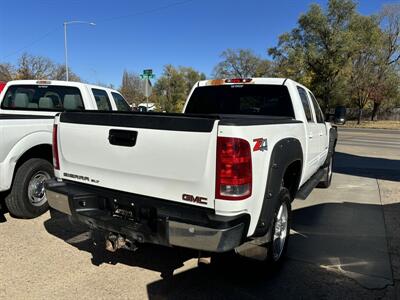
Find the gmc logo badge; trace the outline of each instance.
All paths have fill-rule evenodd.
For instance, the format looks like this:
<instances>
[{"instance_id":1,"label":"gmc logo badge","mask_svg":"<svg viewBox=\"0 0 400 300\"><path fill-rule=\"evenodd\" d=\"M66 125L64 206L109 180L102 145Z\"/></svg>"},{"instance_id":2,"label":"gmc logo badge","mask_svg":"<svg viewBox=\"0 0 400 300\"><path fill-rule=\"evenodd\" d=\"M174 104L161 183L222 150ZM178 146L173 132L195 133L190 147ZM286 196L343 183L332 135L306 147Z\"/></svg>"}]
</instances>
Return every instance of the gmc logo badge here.
<instances>
[{"instance_id":1,"label":"gmc logo badge","mask_svg":"<svg viewBox=\"0 0 400 300\"><path fill-rule=\"evenodd\" d=\"M182 200L193 203L196 203L206 205L207 203L207 198L202 197L198 196L195 197L195 196L188 194L183 194L182 196Z\"/></svg>"}]
</instances>

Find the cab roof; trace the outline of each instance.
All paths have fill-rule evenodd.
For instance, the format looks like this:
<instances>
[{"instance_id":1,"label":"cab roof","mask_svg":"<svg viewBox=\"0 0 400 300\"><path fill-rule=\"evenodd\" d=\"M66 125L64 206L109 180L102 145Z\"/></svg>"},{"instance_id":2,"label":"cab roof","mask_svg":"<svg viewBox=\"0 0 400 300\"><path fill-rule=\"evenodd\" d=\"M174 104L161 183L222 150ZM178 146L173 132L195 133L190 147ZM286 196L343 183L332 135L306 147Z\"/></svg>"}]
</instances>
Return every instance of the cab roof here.
<instances>
[{"instance_id":1,"label":"cab roof","mask_svg":"<svg viewBox=\"0 0 400 300\"><path fill-rule=\"evenodd\" d=\"M232 84L262 84L281 85L285 83L285 81L289 80L291 79L285 78L266 78L257 77L253 78L231 78L215 79L205 80L199 81L197 86L206 86Z\"/></svg>"},{"instance_id":2,"label":"cab roof","mask_svg":"<svg viewBox=\"0 0 400 300\"><path fill-rule=\"evenodd\" d=\"M81 82L68 81L54 80L14 80L12 81L8 81L7 83L8 87L10 85L49 85L62 86L81 87L86 86L91 88L95 88L107 90L119 93L117 90L101 86L83 83Z\"/></svg>"}]
</instances>

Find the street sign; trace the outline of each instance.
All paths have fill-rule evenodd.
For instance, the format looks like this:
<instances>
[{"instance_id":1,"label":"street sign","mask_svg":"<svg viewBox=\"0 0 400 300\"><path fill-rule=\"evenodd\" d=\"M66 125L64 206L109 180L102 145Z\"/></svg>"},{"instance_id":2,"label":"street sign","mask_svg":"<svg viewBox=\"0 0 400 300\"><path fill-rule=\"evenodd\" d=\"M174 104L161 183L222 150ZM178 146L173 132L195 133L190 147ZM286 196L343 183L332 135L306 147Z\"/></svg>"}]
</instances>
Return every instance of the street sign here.
<instances>
[{"instance_id":1,"label":"street sign","mask_svg":"<svg viewBox=\"0 0 400 300\"><path fill-rule=\"evenodd\" d=\"M151 83L149 79L146 79L144 82L144 91L143 91L146 98L150 97L152 93L152 87Z\"/></svg>"},{"instance_id":2,"label":"street sign","mask_svg":"<svg viewBox=\"0 0 400 300\"><path fill-rule=\"evenodd\" d=\"M152 69L146 69L143 71L143 75L151 76L153 73Z\"/></svg>"},{"instance_id":3,"label":"street sign","mask_svg":"<svg viewBox=\"0 0 400 300\"><path fill-rule=\"evenodd\" d=\"M145 69L144 71L143 69L143 74L140 74L140 78L144 81L143 88L143 93L146 98L146 107L148 111L149 107L148 98L151 96L152 92L152 85L150 79L153 79L155 76L152 69Z\"/></svg>"},{"instance_id":4,"label":"street sign","mask_svg":"<svg viewBox=\"0 0 400 300\"><path fill-rule=\"evenodd\" d=\"M140 78L144 80L145 79L154 79L155 78L155 74L148 75L142 74L140 74Z\"/></svg>"}]
</instances>

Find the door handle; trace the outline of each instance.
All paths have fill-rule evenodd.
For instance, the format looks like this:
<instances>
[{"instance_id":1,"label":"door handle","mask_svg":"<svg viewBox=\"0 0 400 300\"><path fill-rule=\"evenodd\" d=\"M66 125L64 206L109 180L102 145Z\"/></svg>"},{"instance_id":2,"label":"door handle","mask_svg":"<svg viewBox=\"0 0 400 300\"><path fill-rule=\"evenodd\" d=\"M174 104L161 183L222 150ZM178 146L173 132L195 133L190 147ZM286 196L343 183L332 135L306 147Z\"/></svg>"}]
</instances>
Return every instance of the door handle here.
<instances>
[{"instance_id":1,"label":"door handle","mask_svg":"<svg viewBox=\"0 0 400 300\"><path fill-rule=\"evenodd\" d=\"M319 136L323 136L323 132L321 132L320 131Z\"/></svg>"},{"instance_id":2,"label":"door handle","mask_svg":"<svg viewBox=\"0 0 400 300\"><path fill-rule=\"evenodd\" d=\"M313 134L309 134L308 136L311 140L313 138Z\"/></svg>"},{"instance_id":3,"label":"door handle","mask_svg":"<svg viewBox=\"0 0 400 300\"><path fill-rule=\"evenodd\" d=\"M136 131L122 130L110 129L108 139L110 144L113 145L120 146L131 147L135 146L138 132Z\"/></svg>"}]
</instances>

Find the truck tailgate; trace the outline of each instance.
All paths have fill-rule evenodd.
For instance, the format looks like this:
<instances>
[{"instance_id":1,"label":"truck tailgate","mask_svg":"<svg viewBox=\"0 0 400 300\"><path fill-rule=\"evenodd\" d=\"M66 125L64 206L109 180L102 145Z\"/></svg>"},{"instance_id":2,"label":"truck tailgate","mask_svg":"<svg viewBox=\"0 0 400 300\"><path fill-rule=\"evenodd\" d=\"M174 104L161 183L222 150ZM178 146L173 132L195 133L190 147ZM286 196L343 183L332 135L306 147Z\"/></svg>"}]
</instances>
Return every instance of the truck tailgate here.
<instances>
[{"instance_id":1,"label":"truck tailgate","mask_svg":"<svg viewBox=\"0 0 400 300\"><path fill-rule=\"evenodd\" d=\"M58 177L65 179L122 191L174 201L189 203L205 207L214 208L215 186L209 183L215 182L215 159L218 121L212 118L192 117L181 115L165 115L110 113L62 113L59 118L58 129L58 139L60 166Z\"/></svg>"}]
</instances>

